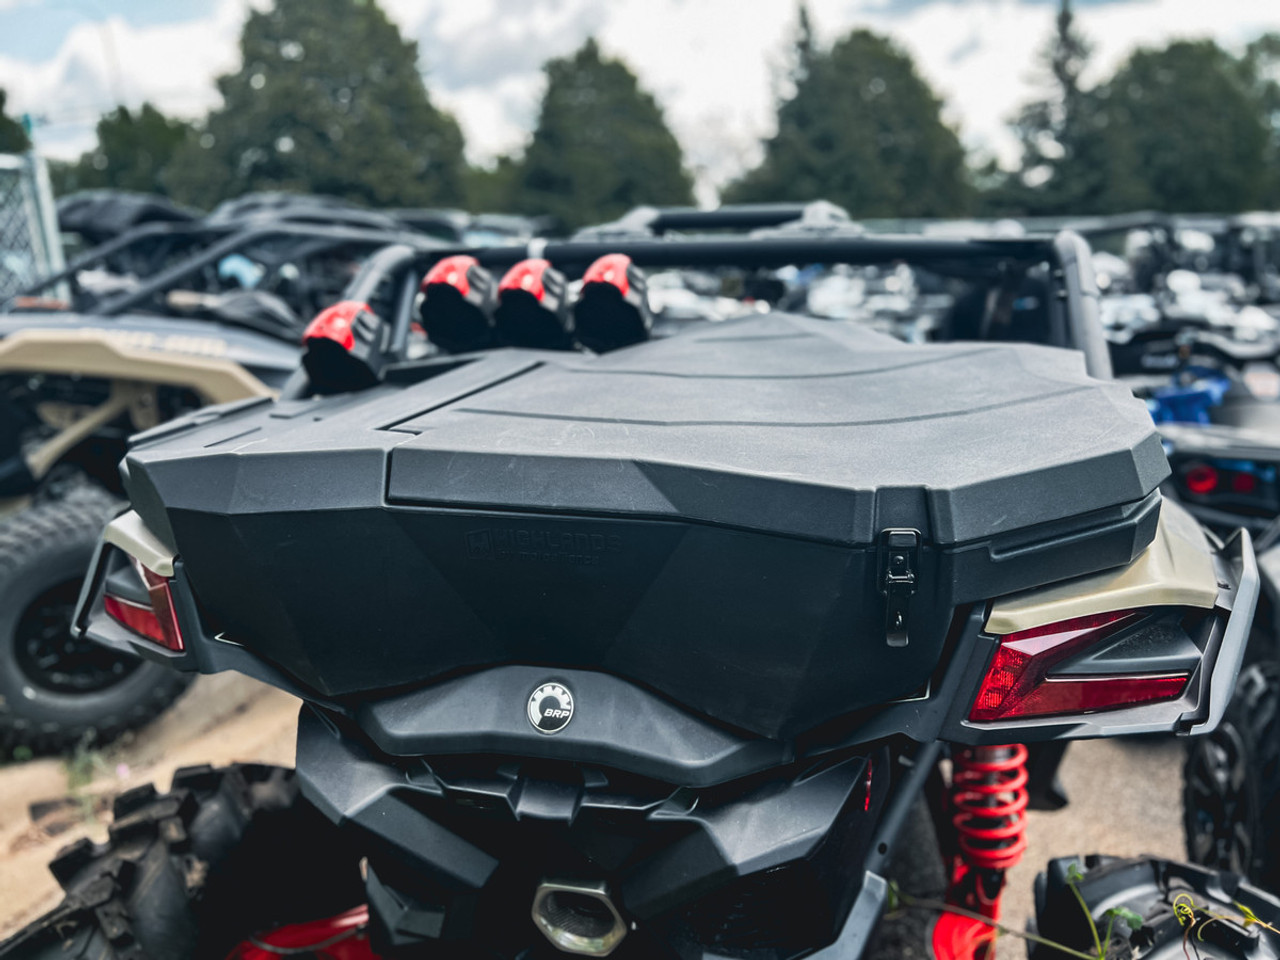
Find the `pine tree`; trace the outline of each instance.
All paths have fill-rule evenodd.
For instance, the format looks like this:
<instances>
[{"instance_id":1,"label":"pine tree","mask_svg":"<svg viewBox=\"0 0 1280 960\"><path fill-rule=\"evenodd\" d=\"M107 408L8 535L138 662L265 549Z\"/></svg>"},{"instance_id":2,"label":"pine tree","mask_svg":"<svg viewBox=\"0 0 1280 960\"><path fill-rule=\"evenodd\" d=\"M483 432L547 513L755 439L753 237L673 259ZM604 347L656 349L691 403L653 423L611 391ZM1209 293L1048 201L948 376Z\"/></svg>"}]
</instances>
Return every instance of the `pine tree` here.
<instances>
[{"instance_id":1,"label":"pine tree","mask_svg":"<svg viewBox=\"0 0 1280 960\"><path fill-rule=\"evenodd\" d=\"M202 207L251 190L284 190L323 193L373 205L423 206L457 203L463 199L465 169L462 134L455 120L432 105L417 68L417 44L406 40L373 0L277 0L269 10L250 13L241 38L242 67L217 81L224 105L210 114L200 130L185 145L166 174L174 196Z\"/></svg>"},{"instance_id":2,"label":"pine tree","mask_svg":"<svg viewBox=\"0 0 1280 960\"><path fill-rule=\"evenodd\" d=\"M856 217L952 216L968 212L972 198L963 149L955 132L941 121L941 102L917 71L911 57L883 36L857 29L823 52L814 47L806 9L802 7L796 46L793 95L778 107L777 133L766 142L764 162L725 190L726 201L770 201L826 199L846 207Z\"/></svg>"},{"instance_id":3,"label":"pine tree","mask_svg":"<svg viewBox=\"0 0 1280 960\"><path fill-rule=\"evenodd\" d=\"M603 56L595 40L590 38L576 53L546 63L547 86L537 124L527 149L513 170L499 171L510 178L512 206L520 212L552 216L567 228L611 220L638 205L691 204L692 179L684 167L681 149L653 96L641 88L634 73L621 61Z\"/></svg>"},{"instance_id":4,"label":"pine tree","mask_svg":"<svg viewBox=\"0 0 1280 960\"><path fill-rule=\"evenodd\" d=\"M1280 33L1269 32L1249 44L1242 62L1245 77L1259 103L1264 125L1269 134L1266 163L1265 188L1261 203L1267 209L1280 208Z\"/></svg>"},{"instance_id":5,"label":"pine tree","mask_svg":"<svg viewBox=\"0 0 1280 960\"><path fill-rule=\"evenodd\" d=\"M5 113L6 91L0 88L0 153L21 153L31 149L31 143L24 127Z\"/></svg>"},{"instance_id":6,"label":"pine tree","mask_svg":"<svg viewBox=\"0 0 1280 960\"><path fill-rule=\"evenodd\" d=\"M1133 164L1133 148L1124 129L1109 126L1110 117L1105 111L1105 91L1084 90L1081 80L1092 51L1092 44L1077 25L1070 0L1061 0L1054 33L1039 55L1046 81L1046 94L1023 107L1013 126L1023 147L1020 169L984 198L989 212L1006 214L1061 215L1113 212L1145 206L1151 200Z\"/></svg>"}]
</instances>

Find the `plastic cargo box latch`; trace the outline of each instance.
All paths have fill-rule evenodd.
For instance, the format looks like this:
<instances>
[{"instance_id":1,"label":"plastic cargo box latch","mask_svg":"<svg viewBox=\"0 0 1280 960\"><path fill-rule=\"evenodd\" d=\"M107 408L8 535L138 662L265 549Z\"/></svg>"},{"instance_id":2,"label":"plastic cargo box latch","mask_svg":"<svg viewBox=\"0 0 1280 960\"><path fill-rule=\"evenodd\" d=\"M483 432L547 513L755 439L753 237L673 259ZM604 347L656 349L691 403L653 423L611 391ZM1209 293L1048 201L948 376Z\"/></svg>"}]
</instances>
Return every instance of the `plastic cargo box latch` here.
<instances>
[{"instance_id":1,"label":"plastic cargo box latch","mask_svg":"<svg viewBox=\"0 0 1280 960\"><path fill-rule=\"evenodd\" d=\"M881 591L886 598L886 643L892 647L905 647L908 643L908 607L910 599L917 591L917 556L921 538L920 531L913 529L885 529L882 533Z\"/></svg>"}]
</instances>

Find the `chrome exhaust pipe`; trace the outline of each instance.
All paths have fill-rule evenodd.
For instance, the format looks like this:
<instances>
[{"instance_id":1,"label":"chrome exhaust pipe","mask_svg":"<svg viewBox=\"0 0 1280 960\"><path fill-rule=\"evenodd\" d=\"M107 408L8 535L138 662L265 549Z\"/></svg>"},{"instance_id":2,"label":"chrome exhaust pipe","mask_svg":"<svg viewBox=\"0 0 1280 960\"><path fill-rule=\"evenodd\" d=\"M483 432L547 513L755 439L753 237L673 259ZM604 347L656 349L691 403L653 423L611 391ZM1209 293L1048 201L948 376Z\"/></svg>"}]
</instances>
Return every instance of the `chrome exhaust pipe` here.
<instances>
[{"instance_id":1,"label":"chrome exhaust pipe","mask_svg":"<svg viewBox=\"0 0 1280 960\"><path fill-rule=\"evenodd\" d=\"M537 887L532 908L534 923L553 945L563 952L594 957L605 957L612 953L627 933L627 926L611 900L606 883L546 880Z\"/></svg>"}]
</instances>

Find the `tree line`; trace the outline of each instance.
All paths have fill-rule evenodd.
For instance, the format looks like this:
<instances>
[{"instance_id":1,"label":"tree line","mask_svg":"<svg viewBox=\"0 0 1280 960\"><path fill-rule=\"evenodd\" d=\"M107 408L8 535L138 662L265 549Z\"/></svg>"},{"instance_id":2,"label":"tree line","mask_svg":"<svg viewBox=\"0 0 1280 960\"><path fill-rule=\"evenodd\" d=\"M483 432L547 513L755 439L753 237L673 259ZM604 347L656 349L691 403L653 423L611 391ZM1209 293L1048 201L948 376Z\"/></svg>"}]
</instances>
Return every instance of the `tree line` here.
<instances>
[{"instance_id":1,"label":"tree line","mask_svg":"<svg viewBox=\"0 0 1280 960\"><path fill-rule=\"evenodd\" d=\"M603 54L594 40L544 66L547 87L526 148L485 168L467 165L462 132L455 119L433 103L419 71L418 49L370 0L276 0L269 9L251 12L241 35L241 68L216 80L223 103L196 124L165 116L148 102L133 110L123 106L100 118L95 149L52 170L58 191L106 187L161 193L203 209L253 189L318 192L373 206L453 206L554 216L565 228L609 220L639 204L692 203L693 180L657 102L626 64ZM789 91L778 103L776 132L764 143L761 163L721 189L725 201L832 200L859 217L1092 214L1138 209L1227 212L1280 207L1280 34L1265 34L1237 56L1209 40L1183 40L1135 51L1107 80L1085 85L1092 48L1067 0L1062 0L1054 31L1040 54L1041 90L1011 121L1022 151L1015 170L969 160L956 131L943 121L943 103L905 51L885 36L857 28L824 48L816 40L802 3L791 56ZM0 153L29 147L24 129L5 115L0 90Z\"/></svg>"}]
</instances>

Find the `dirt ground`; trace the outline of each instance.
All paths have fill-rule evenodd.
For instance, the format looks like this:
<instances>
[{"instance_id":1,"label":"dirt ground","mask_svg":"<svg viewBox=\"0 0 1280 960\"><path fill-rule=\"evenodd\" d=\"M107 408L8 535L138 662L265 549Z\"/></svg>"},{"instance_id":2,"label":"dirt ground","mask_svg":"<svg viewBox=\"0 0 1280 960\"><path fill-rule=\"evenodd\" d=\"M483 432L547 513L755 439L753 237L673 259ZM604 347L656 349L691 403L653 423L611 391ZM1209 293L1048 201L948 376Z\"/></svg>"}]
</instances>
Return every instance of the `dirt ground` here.
<instances>
[{"instance_id":1,"label":"dirt ground","mask_svg":"<svg viewBox=\"0 0 1280 960\"><path fill-rule=\"evenodd\" d=\"M95 805L109 809L108 797L132 786L152 781L166 789L175 768L203 763L222 764L240 760L293 764L298 700L237 674L201 677L172 709L129 741L82 759L73 766L56 758L0 767L0 939L59 902L59 889L45 866L58 849L84 835L105 840L106 826L103 818L93 816L94 798L104 798ZM28 812L31 804L66 797L71 783L91 778L90 782L74 791L79 801L63 810L51 811L34 824Z\"/></svg>"},{"instance_id":2,"label":"dirt ground","mask_svg":"<svg viewBox=\"0 0 1280 960\"><path fill-rule=\"evenodd\" d=\"M58 889L45 865L59 848L82 836L105 837L105 824L90 811L108 806L105 798L133 785L153 781L166 788L174 769L191 764L248 761L291 764L294 756L297 700L241 676L229 674L202 678L164 718L125 743L71 765L61 760L46 759L0 768L0 939L58 902ZM1062 768L1062 779L1072 803L1062 812L1031 814L1028 854L1010 874L1003 919L1011 926L1020 927L1032 909L1031 886L1035 873L1053 856L1099 852L1126 855L1149 853L1179 858L1184 855L1180 808L1182 744L1171 740L1099 741L1072 744ZM45 811L34 823L29 813L30 804L67 797L72 782L88 781L76 789L77 802ZM999 943L998 960L1014 960L1025 956L1021 943L1007 937Z\"/></svg>"}]
</instances>

